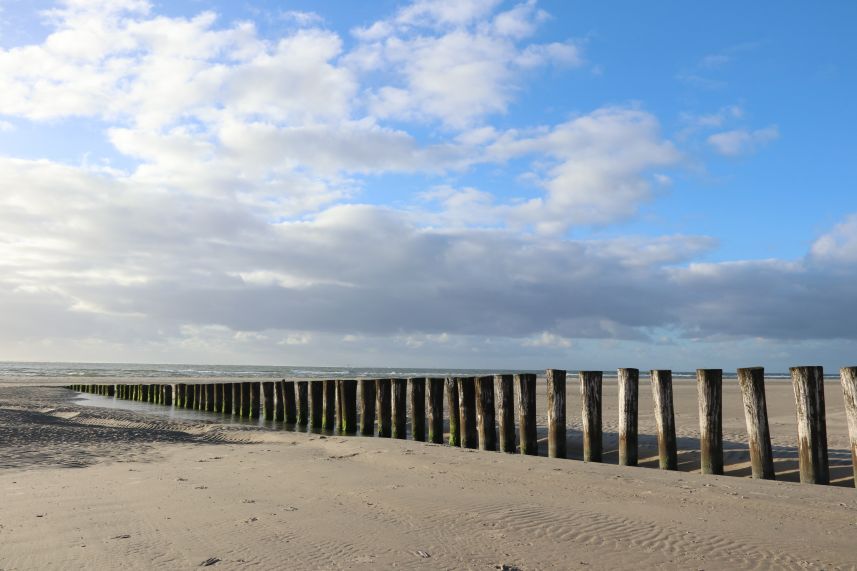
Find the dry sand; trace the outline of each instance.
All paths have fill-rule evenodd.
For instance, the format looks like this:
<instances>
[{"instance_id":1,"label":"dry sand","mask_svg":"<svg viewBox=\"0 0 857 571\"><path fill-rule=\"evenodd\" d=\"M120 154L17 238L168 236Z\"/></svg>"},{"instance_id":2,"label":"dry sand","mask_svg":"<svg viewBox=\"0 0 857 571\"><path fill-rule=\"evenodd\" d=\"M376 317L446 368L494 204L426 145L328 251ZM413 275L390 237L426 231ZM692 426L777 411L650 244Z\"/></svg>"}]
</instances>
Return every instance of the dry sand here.
<instances>
[{"instance_id":1,"label":"dry sand","mask_svg":"<svg viewBox=\"0 0 857 571\"><path fill-rule=\"evenodd\" d=\"M218 414L198 415L196 419L172 419L143 413L81 406L72 392L57 388L0 385L0 569L194 569L210 558L221 569L496 569L632 569L856 568L857 560L857 492L853 488L841 392L836 382L826 382L832 486L813 486L784 481L797 479L793 393L789 382L768 382L768 407L779 481L753 481L748 475L743 412L735 381L724 381L724 431L727 477L700 476L698 470L698 424L695 383L676 380L674 394L682 473L616 466L616 380L604 381L605 464L470 451L407 441L320 435L220 423ZM641 381L640 424L643 466L656 466L649 383ZM568 404L570 456L579 458L579 397L570 378ZM544 437L544 386L539 387L540 437Z\"/></svg>"}]
</instances>

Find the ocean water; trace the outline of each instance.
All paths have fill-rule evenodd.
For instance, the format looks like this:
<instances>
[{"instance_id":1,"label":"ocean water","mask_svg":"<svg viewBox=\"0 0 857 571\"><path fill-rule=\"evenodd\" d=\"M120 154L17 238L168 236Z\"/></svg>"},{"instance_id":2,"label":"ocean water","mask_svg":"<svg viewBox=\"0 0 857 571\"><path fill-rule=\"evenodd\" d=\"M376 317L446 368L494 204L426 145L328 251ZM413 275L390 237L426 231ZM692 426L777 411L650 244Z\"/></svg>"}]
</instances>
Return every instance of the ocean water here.
<instances>
[{"instance_id":1,"label":"ocean water","mask_svg":"<svg viewBox=\"0 0 857 571\"><path fill-rule=\"evenodd\" d=\"M535 373L541 376L545 370L475 369L414 368L388 367L320 367L298 366L228 365L108 363L36 362L0 362L0 381L4 378L106 378L113 377L136 378L236 378L323 379L468 376L489 375L500 373ZM696 375L694 371L673 371L673 379L695 379ZM790 374L779 372L766 372L766 377L772 379L788 379ZM735 372L724 370L724 378L735 378ZM615 369L605 371L606 375L613 376ZM577 371L569 368L568 375L576 375ZM641 378L647 372L641 370Z\"/></svg>"}]
</instances>

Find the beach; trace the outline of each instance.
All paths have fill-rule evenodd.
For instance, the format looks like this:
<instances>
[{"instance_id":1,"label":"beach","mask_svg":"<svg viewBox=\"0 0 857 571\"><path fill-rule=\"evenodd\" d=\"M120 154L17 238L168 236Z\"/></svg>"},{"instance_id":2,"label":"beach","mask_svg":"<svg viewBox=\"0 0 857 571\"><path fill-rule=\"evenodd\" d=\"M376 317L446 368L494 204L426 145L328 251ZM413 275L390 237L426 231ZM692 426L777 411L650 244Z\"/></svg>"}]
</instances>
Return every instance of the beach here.
<instances>
[{"instance_id":1,"label":"beach","mask_svg":"<svg viewBox=\"0 0 857 571\"><path fill-rule=\"evenodd\" d=\"M0 388L0 569L100 568L181 569L208 565L226 569L364 569L413 568L418 569L851 568L857 564L857 552L852 539L857 513L841 390L835 379L825 382L832 486L801 485L798 481L794 397L789 381L767 382L768 413L778 481L750 480L743 410L735 380L723 380L725 476L700 476L695 381L674 382L679 472L659 471L649 379L640 380L640 467L616 466L617 393L615 379L604 378L604 464L581 462L580 405L576 379L568 378L568 460L467 450L412 441L293 432L273 423L225 423L221 414L167 415L163 406L138 404L135 410L98 407L100 397L88 397L86 407L77 393L60 387L67 379L6 379ZM538 391L540 448L545 452L545 387L540 380Z\"/></svg>"}]
</instances>

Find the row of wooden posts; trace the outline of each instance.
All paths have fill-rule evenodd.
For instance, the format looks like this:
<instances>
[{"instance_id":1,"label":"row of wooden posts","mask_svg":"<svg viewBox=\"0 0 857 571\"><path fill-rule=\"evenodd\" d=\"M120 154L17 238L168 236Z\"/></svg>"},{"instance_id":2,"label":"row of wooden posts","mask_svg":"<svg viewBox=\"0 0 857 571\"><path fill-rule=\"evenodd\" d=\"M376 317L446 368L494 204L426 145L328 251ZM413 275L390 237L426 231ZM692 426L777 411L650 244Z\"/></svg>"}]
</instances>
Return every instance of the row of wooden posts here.
<instances>
[{"instance_id":1,"label":"row of wooden posts","mask_svg":"<svg viewBox=\"0 0 857 571\"><path fill-rule=\"evenodd\" d=\"M408 396L410 392L410 425L413 440L444 443L444 394L449 408L449 445L534 455L538 454L536 418L536 374L524 373L474 377L213 383L70 385L69 389L170 406L278 421L354 435L407 438ZM829 484L829 475L822 367L790 368L797 409L799 463L801 483ZM766 405L763 367L737 369L743 398L753 478L775 479ZM723 474L722 409L722 369L699 369L697 375L700 430L701 473ZM676 470L678 465L672 390L671 370L650 371L661 470ZM584 461L600 462L602 458L602 371L579 371ZM638 460L638 368L618 369L619 403L619 465L636 465ZM566 370L547 369L548 456L566 458ZM841 370L855 475L857 471L857 366ZM516 447L515 392L518 398L518 435ZM358 423L358 383L360 392Z\"/></svg>"}]
</instances>

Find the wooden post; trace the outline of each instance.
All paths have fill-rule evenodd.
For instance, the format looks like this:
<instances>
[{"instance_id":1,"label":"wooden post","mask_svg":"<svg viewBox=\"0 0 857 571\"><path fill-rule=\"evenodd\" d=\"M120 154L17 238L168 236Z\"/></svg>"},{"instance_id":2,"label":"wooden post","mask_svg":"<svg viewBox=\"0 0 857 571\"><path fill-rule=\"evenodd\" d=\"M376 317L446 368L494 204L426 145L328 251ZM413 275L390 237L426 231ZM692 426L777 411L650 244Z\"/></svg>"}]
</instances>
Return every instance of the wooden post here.
<instances>
[{"instance_id":1,"label":"wooden post","mask_svg":"<svg viewBox=\"0 0 857 571\"><path fill-rule=\"evenodd\" d=\"M855 486L857 487L857 367L845 367L840 370L840 378L844 395L845 409L849 433L852 462Z\"/></svg>"},{"instance_id":2,"label":"wooden post","mask_svg":"<svg viewBox=\"0 0 857 571\"><path fill-rule=\"evenodd\" d=\"M526 455L538 455L538 447L536 417L536 375L531 373L515 374L515 383L518 393L519 411L519 443L520 453Z\"/></svg>"},{"instance_id":3,"label":"wooden post","mask_svg":"<svg viewBox=\"0 0 857 571\"><path fill-rule=\"evenodd\" d=\"M180 408L184 408L185 404L186 392L186 386L183 382L176 385L176 406Z\"/></svg>"},{"instance_id":4,"label":"wooden post","mask_svg":"<svg viewBox=\"0 0 857 571\"><path fill-rule=\"evenodd\" d=\"M216 403L215 399L216 395L216 386L213 382L206 385L206 411L210 412L214 412L216 409Z\"/></svg>"},{"instance_id":5,"label":"wooden post","mask_svg":"<svg viewBox=\"0 0 857 571\"><path fill-rule=\"evenodd\" d=\"M475 377L458 377L459 399L459 408L460 416L459 425L461 446L465 448L476 449L479 443L478 438L478 432L476 418L476 402Z\"/></svg>"},{"instance_id":6,"label":"wooden post","mask_svg":"<svg viewBox=\"0 0 857 571\"><path fill-rule=\"evenodd\" d=\"M213 411L219 413L223 413L223 397L225 384L221 383L213 384L214 388L214 404Z\"/></svg>"},{"instance_id":7,"label":"wooden post","mask_svg":"<svg viewBox=\"0 0 857 571\"><path fill-rule=\"evenodd\" d=\"M672 391L671 370L651 370L651 378L654 406L655 418L658 435L659 459L659 465L661 470L677 470L678 466Z\"/></svg>"},{"instance_id":8,"label":"wooden post","mask_svg":"<svg viewBox=\"0 0 857 571\"><path fill-rule=\"evenodd\" d=\"M700 434L700 470L702 474L712 474L719 475L723 474L722 416L722 369L697 369L697 380Z\"/></svg>"},{"instance_id":9,"label":"wooden post","mask_svg":"<svg viewBox=\"0 0 857 571\"><path fill-rule=\"evenodd\" d=\"M819 366L790 367L796 403L798 428L800 479L801 483L829 484L829 471L823 375L823 369Z\"/></svg>"},{"instance_id":10,"label":"wooden post","mask_svg":"<svg viewBox=\"0 0 857 571\"><path fill-rule=\"evenodd\" d=\"M418 441L426 441L426 419L425 396L426 378L409 378L410 388L411 432L413 440Z\"/></svg>"},{"instance_id":11,"label":"wooden post","mask_svg":"<svg viewBox=\"0 0 857 571\"><path fill-rule=\"evenodd\" d=\"M264 414L264 419L267 421L274 421L274 381L266 381L262 383L262 387L264 407L263 406Z\"/></svg>"},{"instance_id":12,"label":"wooden post","mask_svg":"<svg viewBox=\"0 0 857 571\"><path fill-rule=\"evenodd\" d=\"M396 378L398 379L392 379L392 437L396 439L407 439L407 379Z\"/></svg>"},{"instance_id":13,"label":"wooden post","mask_svg":"<svg viewBox=\"0 0 857 571\"><path fill-rule=\"evenodd\" d=\"M288 424L293 424L297 423L297 407L294 381L283 381L284 411L284 421Z\"/></svg>"},{"instance_id":14,"label":"wooden post","mask_svg":"<svg viewBox=\"0 0 857 571\"><path fill-rule=\"evenodd\" d=\"M516 453L515 426L514 393L513 375L509 374L499 374L494 376L495 388L495 392L498 397L498 409L497 416L499 427L499 443L500 451L508 453Z\"/></svg>"},{"instance_id":15,"label":"wooden post","mask_svg":"<svg viewBox=\"0 0 857 571\"><path fill-rule=\"evenodd\" d=\"M196 384L196 391L195 410L205 410L205 405L206 389L204 384Z\"/></svg>"},{"instance_id":16,"label":"wooden post","mask_svg":"<svg viewBox=\"0 0 857 571\"><path fill-rule=\"evenodd\" d=\"M165 406L173 406L173 384L164 384L164 390L163 397L162 401Z\"/></svg>"},{"instance_id":17,"label":"wooden post","mask_svg":"<svg viewBox=\"0 0 857 571\"><path fill-rule=\"evenodd\" d=\"M378 418L378 436L387 438L391 437L392 432L391 421L392 410L391 395L391 379L378 379L376 382L376 406Z\"/></svg>"},{"instance_id":18,"label":"wooden post","mask_svg":"<svg viewBox=\"0 0 857 571\"><path fill-rule=\"evenodd\" d=\"M352 379L347 380L342 380L340 386L340 393L342 408L341 431L345 434L352 435L357 432L357 381Z\"/></svg>"},{"instance_id":19,"label":"wooden post","mask_svg":"<svg viewBox=\"0 0 857 571\"><path fill-rule=\"evenodd\" d=\"M617 370L618 378L619 402L619 465L632 466L637 466L638 462L638 388L639 370L635 368L621 368Z\"/></svg>"},{"instance_id":20,"label":"wooden post","mask_svg":"<svg viewBox=\"0 0 857 571\"><path fill-rule=\"evenodd\" d=\"M223 386L223 414L228 415L232 415L234 412L234 398L235 394L234 383L225 383Z\"/></svg>"},{"instance_id":21,"label":"wooden post","mask_svg":"<svg viewBox=\"0 0 857 571\"><path fill-rule=\"evenodd\" d=\"M449 446L461 446L460 421L459 391L458 386L458 379L455 377L447 377L445 383L446 393L449 411Z\"/></svg>"},{"instance_id":22,"label":"wooden post","mask_svg":"<svg viewBox=\"0 0 857 571\"><path fill-rule=\"evenodd\" d=\"M144 402L148 402L149 398L149 385L147 384L142 384L141 387L142 391L141 392L141 400Z\"/></svg>"},{"instance_id":23,"label":"wooden post","mask_svg":"<svg viewBox=\"0 0 857 571\"><path fill-rule=\"evenodd\" d=\"M601 371L579 371L583 441L583 460L587 462L602 462L602 381L603 375Z\"/></svg>"},{"instance_id":24,"label":"wooden post","mask_svg":"<svg viewBox=\"0 0 857 571\"><path fill-rule=\"evenodd\" d=\"M548 450L548 456L552 458L566 458L566 370L548 369L546 373L547 383L547 392Z\"/></svg>"},{"instance_id":25,"label":"wooden post","mask_svg":"<svg viewBox=\"0 0 857 571\"><path fill-rule=\"evenodd\" d=\"M276 400L275 419L276 421L283 422L285 419L284 390L283 386L284 382L284 379L280 381L275 383Z\"/></svg>"},{"instance_id":26,"label":"wooden post","mask_svg":"<svg viewBox=\"0 0 857 571\"><path fill-rule=\"evenodd\" d=\"M149 384L148 402L151 404L156 404L157 386L156 384Z\"/></svg>"},{"instance_id":27,"label":"wooden post","mask_svg":"<svg viewBox=\"0 0 857 571\"><path fill-rule=\"evenodd\" d=\"M308 394L308 381L297 381L297 424L300 426L307 426L309 417Z\"/></svg>"},{"instance_id":28,"label":"wooden post","mask_svg":"<svg viewBox=\"0 0 857 571\"><path fill-rule=\"evenodd\" d=\"M775 476L766 405L764 381L764 369L760 367L738 368L738 379L742 392L748 435L749 447L753 478L762 479L775 479Z\"/></svg>"},{"instance_id":29,"label":"wooden post","mask_svg":"<svg viewBox=\"0 0 857 571\"><path fill-rule=\"evenodd\" d=\"M261 382L251 382L251 411L250 418L259 419L261 415Z\"/></svg>"},{"instance_id":30,"label":"wooden post","mask_svg":"<svg viewBox=\"0 0 857 571\"><path fill-rule=\"evenodd\" d=\"M310 426L317 429L321 428L323 423L323 396L324 390L323 381L310 381Z\"/></svg>"},{"instance_id":31,"label":"wooden post","mask_svg":"<svg viewBox=\"0 0 857 571\"><path fill-rule=\"evenodd\" d=\"M480 450L496 451L497 447L497 439L495 413L494 376L481 376L476 378L476 415L478 438L478 445Z\"/></svg>"},{"instance_id":32,"label":"wooden post","mask_svg":"<svg viewBox=\"0 0 857 571\"><path fill-rule=\"evenodd\" d=\"M251 401L252 395L251 382L244 381L240 383L241 387L241 398L240 405L241 417L246 419L251 417L252 405Z\"/></svg>"},{"instance_id":33,"label":"wooden post","mask_svg":"<svg viewBox=\"0 0 857 571\"><path fill-rule=\"evenodd\" d=\"M336 395L335 386L336 382L333 380L325 380L323 383L323 409L322 428L326 430L332 431L336 430L335 421L335 414L336 406L335 401Z\"/></svg>"},{"instance_id":34,"label":"wooden post","mask_svg":"<svg viewBox=\"0 0 857 571\"><path fill-rule=\"evenodd\" d=\"M342 380L337 380L335 383L335 400L336 404L334 430L338 433L342 433L344 430L344 421L343 419L344 409L342 390Z\"/></svg>"},{"instance_id":35,"label":"wooden post","mask_svg":"<svg viewBox=\"0 0 857 571\"><path fill-rule=\"evenodd\" d=\"M430 378L428 381L428 436L429 442L442 445L444 438L443 407L444 387L444 379L440 378Z\"/></svg>"},{"instance_id":36,"label":"wooden post","mask_svg":"<svg viewBox=\"0 0 857 571\"><path fill-rule=\"evenodd\" d=\"M116 385L111 384L107 386L107 396L112 397L116 396L115 395L115 387Z\"/></svg>"},{"instance_id":37,"label":"wooden post","mask_svg":"<svg viewBox=\"0 0 857 571\"><path fill-rule=\"evenodd\" d=\"M364 436L373 436L375 431L375 422L376 410L375 410L377 386L375 380L359 379L360 395L360 434Z\"/></svg>"}]
</instances>

